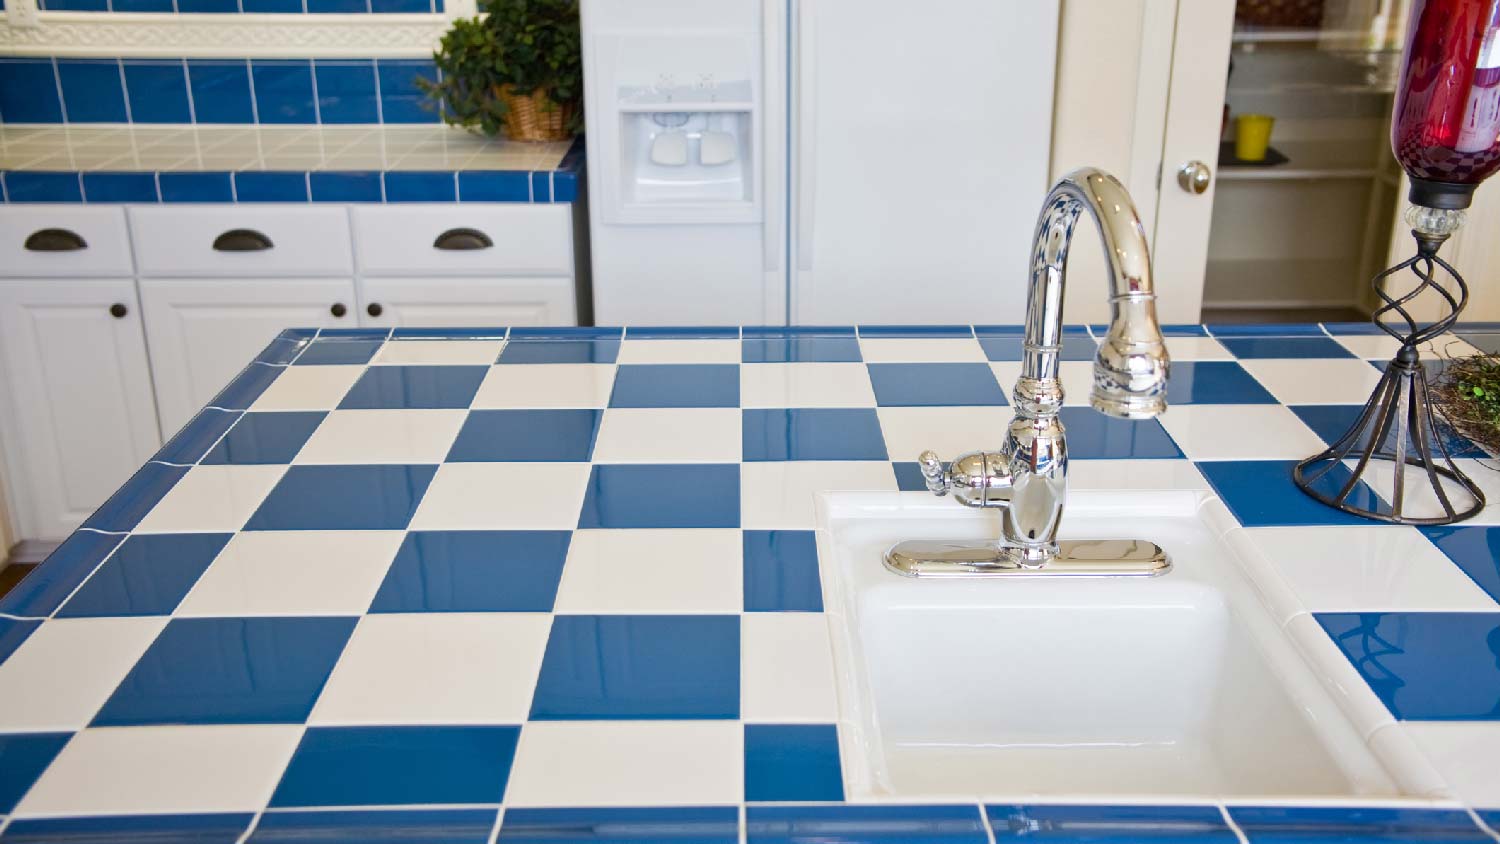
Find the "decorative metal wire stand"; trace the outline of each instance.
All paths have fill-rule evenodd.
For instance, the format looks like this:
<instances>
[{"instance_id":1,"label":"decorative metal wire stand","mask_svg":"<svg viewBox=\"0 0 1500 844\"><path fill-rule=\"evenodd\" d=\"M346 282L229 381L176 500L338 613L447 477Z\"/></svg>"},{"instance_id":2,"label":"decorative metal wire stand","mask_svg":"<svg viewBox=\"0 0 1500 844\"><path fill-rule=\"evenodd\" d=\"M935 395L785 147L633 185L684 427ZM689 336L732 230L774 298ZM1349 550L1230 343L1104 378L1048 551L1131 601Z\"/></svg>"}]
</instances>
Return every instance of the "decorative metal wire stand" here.
<instances>
[{"instance_id":1,"label":"decorative metal wire stand","mask_svg":"<svg viewBox=\"0 0 1500 844\"><path fill-rule=\"evenodd\" d=\"M1295 465L1293 482L1305 493L1324 504L1350 514L1390 523L1427 525L1451 524L1472 517L1486 505L1480 488L1456 466L1435 424L1429 387L1417 347L1449 330L1468 301L1468 286L1457 270L1437 255L1437 251L1462 221L1461 213L1444 224L1420 213L1428 209L1416 208L1416 219L1409 213L1418 247L1417 255L1376 275L1371 284L1385 304L1371 317L1377 326L1403 343L1353 426L1328 449ZM1389 510L1365 508L1350 501L1373 460L1392 463L1392 483ZM1430 486L1443 515L1407 515L1407 473L1404 467L1417 468ZM1404 306L1430 289L1440 296L1449 311L1445 317L1420 328ZM1407 269L1419 280L1413 290L1397 298L1386 292L1387 282ZM1439 268L1456 282L1457 298L1435 280ZM1381 321L1386 314L1395 314L1407 324L1405 333ZM1342 485L1330 472L1355 461ZM1465 491L1473 502L1453 502L1450 492ZM1444 478L1456 485L1456 489L1445 489Z\"/></svg>"}]
</instances>

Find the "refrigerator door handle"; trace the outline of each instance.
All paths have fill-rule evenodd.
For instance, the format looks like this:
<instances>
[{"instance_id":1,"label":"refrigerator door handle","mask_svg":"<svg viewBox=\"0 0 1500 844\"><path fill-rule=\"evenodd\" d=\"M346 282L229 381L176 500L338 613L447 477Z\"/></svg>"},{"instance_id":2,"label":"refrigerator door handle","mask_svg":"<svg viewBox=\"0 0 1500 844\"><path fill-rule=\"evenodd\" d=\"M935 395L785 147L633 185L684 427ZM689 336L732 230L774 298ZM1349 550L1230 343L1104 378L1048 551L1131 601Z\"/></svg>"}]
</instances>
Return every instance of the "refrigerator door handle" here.
<instances>
[{"instance_id":1,"label":"refrigerator door handle","mask_svg":"<svg viewBox=\"0 0 1500 844\"><path fill-rule=\"evenodd\" d=\"M797 193L795 206L797 269L804 272L812 270L814 259L814 233L816 186L814 161L816 153L816 75L814 59L816 39L814 0L793 0L797 9L795 71L796 124L793 174Z\"/></svg>"}]
</instances>

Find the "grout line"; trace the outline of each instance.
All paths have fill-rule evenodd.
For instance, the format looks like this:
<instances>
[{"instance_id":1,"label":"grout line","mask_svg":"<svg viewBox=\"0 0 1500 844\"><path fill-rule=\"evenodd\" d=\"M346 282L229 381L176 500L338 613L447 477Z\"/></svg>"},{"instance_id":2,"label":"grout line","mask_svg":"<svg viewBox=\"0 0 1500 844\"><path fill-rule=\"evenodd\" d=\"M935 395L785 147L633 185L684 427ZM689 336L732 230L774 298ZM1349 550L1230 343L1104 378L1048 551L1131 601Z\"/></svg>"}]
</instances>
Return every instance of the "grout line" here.
<instances>
[{"instance_id":1,"label":"grout line","mask_svg":"<svg viewBox=\"0 0 1500 844\"><path fill-rule=\"evenodd\" d=\"M742 800L737 807L737 835L739 844L747 844L748 838L748 828L747 807Z\"/></svg>"},{"instance_id":2,"label":"grout line","mask_svg":"<svg viewBox=\"0 0 1500 844\"><path fill-rule=\"evenodd\" d=\"M113 535L128 536L131 531L111 531L88 527L78 527L75 532L87 532L105 535Z\"/></svg>"},{"instance_id":3,"label":"grout line","mask_svg":"<svg viewBox=\"0 0 1500 844\"><path fill-rule=\"evenodd\" d=\"M988 838L988 844L996 844L997 839L991 822L988 816L984 802L981 799L977 804L982 825Z\"/></svg>"},{"instance_id":4,"label":"grout line","mask_svg":"<svg viewBox=\"0 0 1500 844\"><path fill-rule=\"evenodd\" d=\"M236 844L245 844L254 833L266 810L263 806L263 808L256 810L249 824L246 829L236 840ZM290 758L286 766L290 767ZM295 748L292 754L295 755Z\"/></svg>"},{"instance_id":5,"label":"grout line","mask_svg":"<svg viewBox=\"0 0 1500 844\"><path fill-rule=\"evenodd\" d=\"M191 81L187 58L181 58L181 64L186 92L189 111L189 120L190 124L197 125L196 107L191 85Z\"/></svg>"},{"instance_id":6,"label":"grout line","mask_svg":"<svg viewBox=\"0 0 1500 844\"><path fill-rule=\"evenodd\" d=\"M53 72L54 82L62 116L62 124L65 126L69 124L67 111L67 107L60 79L60 73L57 56L54 56L50 58Z\"/></svg>"},{"instance_id":7,"label":"grout line","mask_svg":"<svg viewBox=\"0 0 1500 844\"><path fill-rule=\"evenodd\" d=\"M130 124L134 122L129 96L128 87L122 59L115 59L120 82L123 104L125 111L125 123Z\"/></svg>"},{"instance_id":8,"label":"grout line","mask_svg":"<svg viewBox=\"0 0 1500 844\"><path fill-rule=\"evenodd\" d=\"M1475 824L1486 834L1500 842L1500 832L1485 822L1472 807L1467 805L1463 808L1469 815Z\"/></svg>"},{"instance_id":9,"label":"grout line","mask_svg":"<svg viewBox=\"0 0 1500 844\"><path fill-rule=\"evenodd\" d=\"M497 844L503 821L505 809L503 805L497 808L495 820L487 840L487 844Z\"/></svg>"},{"instance_id":10,"label":"grout line","mask_svg":"<svg viewBox=\"0 0 1500 844\"><path fill-rule=\"evenodd\" d=\"M317 80L316 69L316 63L311 59L306 59L309 72L311 85L312 103L314 107L314 125L321 127L323 123L321 112L320 99Z\"/></svg>"},{"instance_id":11,"label":"grout line","mask_svg":"<svg viewBox=\"0 0 1500 844\"><path fill-rule=\"evenodd\" d=\"M1249 844L1247 836L1239 827L1230 814L1227 807L1221 803L1217 807L1220 811L1225 823L1233 834L1235 835L1240 844Z\"/></svg>"},{"instance_id":12,"label":"grout line","mask_svg":"<svg viewBox=\"0 0 1500 844\"><path fill-rule=\"evenodd\" d=\"M29 616L0 612L0 618L21 621L43 621L47 620L47 616Z\"/></svg>"},{"instance_id":13,"label":"grout line","mask_svg":"<svg viewBox=\"0 0 1500 844\"><path fill-rule=\"evenodd\" d=\"M247 79L250 95L250 101L252 112L252 123L258 130L260 123L260 119L256 92L253 74L253 65L250 59L246 58L244 62L247 73ZM257 139L260 137L257 132Z\"/></svg>"},{"instance_id":14,"label":"grout line","mask_svg":"<svg viewBox=\"0 0 1500 844\"><path fill-rule=\"evenodd\" d=\"M92 578L119 550L129 540L129 533L127 532L124 539L115 544L108 554L97 563L89 572L47 616L49 620L54 619L57 613L61 611L86 584L90 582Z\"/></svg>"}]
</instances>

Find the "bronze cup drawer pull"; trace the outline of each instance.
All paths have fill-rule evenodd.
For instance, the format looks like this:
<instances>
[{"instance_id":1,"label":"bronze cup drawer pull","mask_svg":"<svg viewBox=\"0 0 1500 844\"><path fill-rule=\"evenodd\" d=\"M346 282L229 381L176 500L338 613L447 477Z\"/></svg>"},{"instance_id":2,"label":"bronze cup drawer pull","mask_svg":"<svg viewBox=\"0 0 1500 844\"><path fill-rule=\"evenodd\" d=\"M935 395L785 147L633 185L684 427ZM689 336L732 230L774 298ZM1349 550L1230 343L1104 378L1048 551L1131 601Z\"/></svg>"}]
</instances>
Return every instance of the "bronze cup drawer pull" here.
<instances>
[{"instance_id":1,"label":"bronze cup drawer pull","mask_svg":"<svg viewBox=\"0 0 1500 844\"><path fill-rule=\"evenodd\" d=\"M435 249L453 251L476 250L489 248L494 245L492 239L482 231L470 228L453 228L442 233L435 240L433 245Z\"/></svg>"},{"instance_id":2,"label":"bronze cup drawer pull","mask_svg":"<svg viewBox=\"0 0 1500 844\"><path fill-rule=\"evenodd\" d=\"M82 250L87 248L87 243L80 235L73 231L62 228L45 228L36 231L29 235L24 242L24 248L29 251L46 252L61 252Z\"/></svg>"},{"instance_id":3,"label":"bronze cup drawer pull","mask_svg":"<svg viewBox=\"0 0 1500 844\"><path fill-rule=\"evenodd\" d=\"M264 233L251 229L231 229L217 236L212 245L214 250L222 252L248 252L269 250L273 247L273 243Z\"/></svg>"}]
</instances>

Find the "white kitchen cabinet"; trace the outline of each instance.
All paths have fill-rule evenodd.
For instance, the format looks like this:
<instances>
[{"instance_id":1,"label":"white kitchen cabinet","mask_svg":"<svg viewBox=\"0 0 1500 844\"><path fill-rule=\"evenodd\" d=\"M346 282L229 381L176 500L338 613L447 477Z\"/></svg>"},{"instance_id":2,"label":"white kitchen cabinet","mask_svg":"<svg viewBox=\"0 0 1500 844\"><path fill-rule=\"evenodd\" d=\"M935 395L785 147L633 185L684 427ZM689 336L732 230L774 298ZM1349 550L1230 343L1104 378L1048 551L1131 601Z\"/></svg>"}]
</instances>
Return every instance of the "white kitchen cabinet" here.
<instances>
[{"instance_id":1,"label":"white kitchen cabinet","mask_svg":"<svg viewBox=\"0 0 1500 844\"><path fill-rule=\"evenodd\" d=\"M20 539L62 539L74 529L160 447L161 441L135 288L132 279L49 279L0 279L0 419L10 496Z\"/></svg>"},{"instance_id":2,"label":"white kitchen cabinet","mask_svg":"<svg viewBox=\"0 0 1500 844\"><path fill-rule=\"evenodd\" d=\"M289 327L357 327L353 279L254 278L250 279L141 279L140 290L156 388L156 400L164 431L174 432L221 390L248 363L282 330Z\"/></svg>"},{"instance_id":3,"label":"white kitchen cabinet","mask_svg":"<svg viewBox=\"0 0 1500 844\"><path fill-rule=\"evenodd\" d=\"M443 278L391 278L365 277L360 280L361 323L368 326L425 327L538 326L574 324L575 302L573 280L569 277Z\"/></svg>"}]
</instances>

